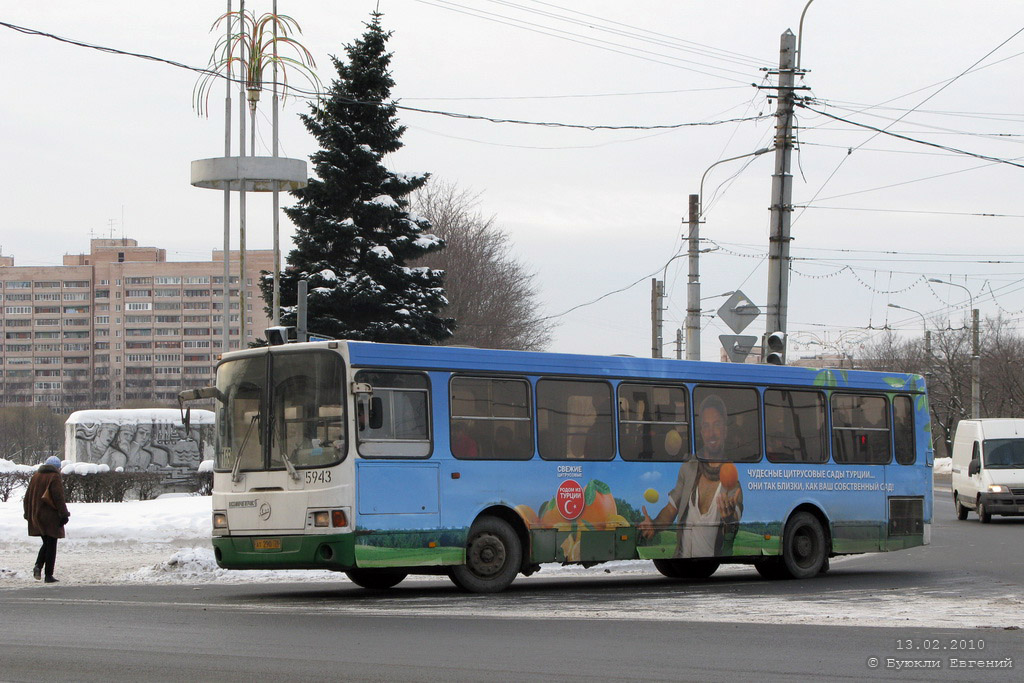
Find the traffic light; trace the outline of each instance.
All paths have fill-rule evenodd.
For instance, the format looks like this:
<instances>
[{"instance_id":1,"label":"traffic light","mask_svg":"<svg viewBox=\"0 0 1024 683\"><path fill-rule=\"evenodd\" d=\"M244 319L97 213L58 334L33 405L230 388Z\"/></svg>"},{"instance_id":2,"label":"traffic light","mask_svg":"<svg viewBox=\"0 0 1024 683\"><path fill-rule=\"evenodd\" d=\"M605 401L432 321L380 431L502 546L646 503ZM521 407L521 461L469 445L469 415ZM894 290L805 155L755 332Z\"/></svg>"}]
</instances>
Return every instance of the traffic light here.
<instances>
[{"instance_id":1,"label":"traffic light","mask_svg":"<svg viewBox=\"0 0 1024 683\"><path fill-rule=\"evenodd\" d=\"M265 333L269 345L282 345L287 343L296 339L296 328L288 326L278 326L266 328Z\"/></svg>"},{"instance_id":2,"label":"traffic light","mask_svg":"<svg viewBox=\"0 0 1024 683\"><path fill-rule=\"evenodd\" d=\"M765 335L763 346L764 352L764 360L765 364L784 365L786 362L786 333L778 331Z\"/></svg>"}]
</instances>

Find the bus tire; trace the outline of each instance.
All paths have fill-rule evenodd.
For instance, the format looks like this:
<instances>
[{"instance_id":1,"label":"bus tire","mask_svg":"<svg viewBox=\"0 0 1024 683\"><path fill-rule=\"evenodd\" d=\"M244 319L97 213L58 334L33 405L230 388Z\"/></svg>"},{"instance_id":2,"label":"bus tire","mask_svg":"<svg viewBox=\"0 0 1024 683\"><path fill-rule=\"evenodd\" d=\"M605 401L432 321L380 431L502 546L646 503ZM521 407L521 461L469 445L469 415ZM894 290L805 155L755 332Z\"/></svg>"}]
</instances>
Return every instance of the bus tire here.
<instances>
[{"instance_id":1,"label":"bus tire","mask_svg":"<svg viewBox=\"0 0 1024 683\"><path fill-rule=\"evenodd\" d=\"M968 509L962 505L956 492L954 492L954 503L957 519L962 521L967 519L968 515Z\"/></svg>"},{"instance_id":2,"label":"bus tire","mask_svg":"<svg viewBox=\"0 0 1024 683\"><path fill-rule=\"evenodd\" d=\"M681 579L708 579L718 568L721 564L713 560L697 559L654 559L654 564L658 571L668 578Z\"/></svg>"},{"instance_id":3,"label":"bus tire","mask_svg":"<svg viewBox=\"0 0 1024 683\"><path fill-rule=\"evenodd\" d=\"M783 540L782 562L786 572L791 578L804 579L816 576L820 571L828 556L824 531L817 517L810 513L801 511L793 515L786 525Z\"/></svg>"},{"instance_id":4,"label":"bus tire","mask_svg":"<svg viewBox=\"0 0 1024 683\"><path fill-rule=\"evenodd\" d=\"M467 543L465 564L450 567L449 576L453 583L464 591L475 593L495 593L506 589L516 577L522 564L522 548L518 537L511 525L498 517L486 516L480 518L471 526Z\"/></svg>"},{"instance_id":5,"label":"bus tire","mask_svg":"<svg viewBox=\"0 0 1024 683\"><path fill-rule=\"evenodd\" d=\"M353 569L345 572L349 580L361 587L367 589L380 590L392 588L407 577L406 573L384 569Z\"/></svg>"},{"instance_id":6,"label":"bus tire","mask_svg":"<svg viewBox=\"0 0 1024 683\"><path fill-rule=\"evenodd\" d=\"M983 502L979 498L977 505L977 512L979 520L982 524L986 524L990 523L991 519L991 515L986 509Z\"/></svg>"}]
</instances>

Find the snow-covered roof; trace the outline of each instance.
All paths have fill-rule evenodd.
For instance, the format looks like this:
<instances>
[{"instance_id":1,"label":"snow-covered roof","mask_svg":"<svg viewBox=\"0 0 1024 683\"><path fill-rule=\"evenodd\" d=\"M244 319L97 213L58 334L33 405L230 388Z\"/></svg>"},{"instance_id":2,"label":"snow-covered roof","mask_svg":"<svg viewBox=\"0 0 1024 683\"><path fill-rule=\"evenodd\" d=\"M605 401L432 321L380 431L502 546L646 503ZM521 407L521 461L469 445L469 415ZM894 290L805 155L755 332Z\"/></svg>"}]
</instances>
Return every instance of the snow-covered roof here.
<instances>
[{"instance_id":1,"label":"snow-covered roof","mask_svg":"<svg viewBox=\"0 0 1024 683\"><path fill-rule=\"evenodd\" d=\"M70 415L65 424L119 424L160 423L182 425L181 412L177 409L115 409L111 410L88 410L76 411ZM207 410L192 408L190 422L194 424L214 424L214 412Z\"/></svg>"}]
</instances>

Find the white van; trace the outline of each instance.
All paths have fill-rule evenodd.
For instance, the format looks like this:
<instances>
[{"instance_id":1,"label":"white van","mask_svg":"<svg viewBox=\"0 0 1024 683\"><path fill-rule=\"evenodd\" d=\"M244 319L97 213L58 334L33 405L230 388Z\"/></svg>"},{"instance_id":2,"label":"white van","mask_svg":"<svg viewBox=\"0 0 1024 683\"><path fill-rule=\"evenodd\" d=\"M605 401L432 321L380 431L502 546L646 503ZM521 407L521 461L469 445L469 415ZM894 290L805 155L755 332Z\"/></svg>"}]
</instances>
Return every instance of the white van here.
<instances>
[{"instance_id":1,"label":"white van","mask_svg":"<svg viewBox=\"0 0 1024 683\"><path fill-rule=\"evenodd\" d=\"M982 523L988 523L993 515L1024 515L1024 419L981 419L977 420L962 420L958 423L953 444L951 485L958 519L965 520L970 510L975 510Z\"/></svg>"}]
</instances>

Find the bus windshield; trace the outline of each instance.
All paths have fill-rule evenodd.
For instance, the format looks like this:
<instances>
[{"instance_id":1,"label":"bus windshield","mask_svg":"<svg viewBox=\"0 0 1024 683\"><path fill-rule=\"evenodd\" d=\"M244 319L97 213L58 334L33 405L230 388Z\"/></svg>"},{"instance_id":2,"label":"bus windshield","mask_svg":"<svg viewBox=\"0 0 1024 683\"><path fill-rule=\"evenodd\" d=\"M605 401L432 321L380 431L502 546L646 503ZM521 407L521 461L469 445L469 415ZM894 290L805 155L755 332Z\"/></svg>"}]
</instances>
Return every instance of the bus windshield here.
<instances>
[{"instance_id":1,"label":"bus windshield","mask_svg":"<svg viewBox=\"0 0 1024 683\"><path fill-rule=\"evenodd\" d=\"M224 362L218 370L217 385L225 399L217 405L219 427L216 463L217 470L249 471L286 468L286 461L296 468L329 466L338 463L346 453L345 441L342 363L339 357L327 351L275 353Z\"/></svg>"},{"instance_id":2,"label":"bus windshield","mask_svg":"<svg viewBox=\"0 0 1024 683\"><path fill-rule=\"evenodd\" d=\"M1024 469L1024 439L1012 438L1008 439L989 439L984 441L984 453L985 467L992 469Z\"/></svg>"}]
</instances>

